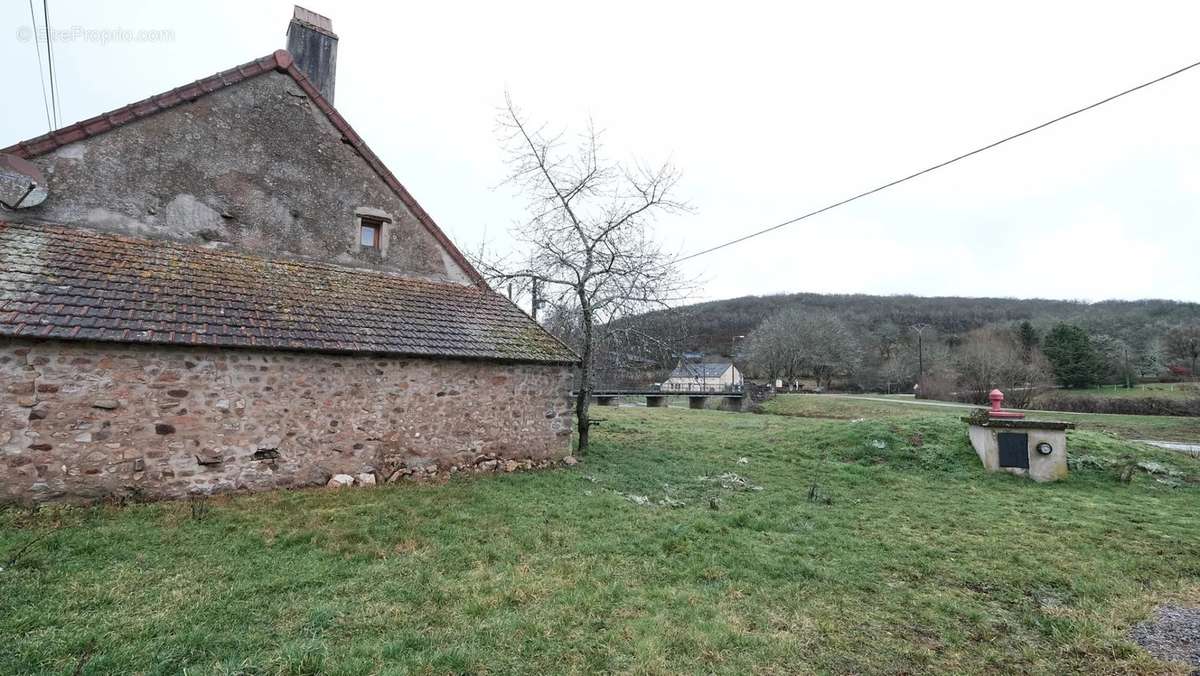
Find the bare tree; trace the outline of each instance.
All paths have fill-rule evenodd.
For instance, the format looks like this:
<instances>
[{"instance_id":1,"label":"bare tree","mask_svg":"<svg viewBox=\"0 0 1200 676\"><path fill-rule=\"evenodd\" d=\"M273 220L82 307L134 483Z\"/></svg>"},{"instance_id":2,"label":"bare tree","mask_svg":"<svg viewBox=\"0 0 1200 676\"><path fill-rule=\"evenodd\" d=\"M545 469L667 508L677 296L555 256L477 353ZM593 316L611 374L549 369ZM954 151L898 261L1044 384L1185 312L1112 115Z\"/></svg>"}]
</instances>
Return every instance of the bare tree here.
<instances>
[{"instance_id":1,"label":"bare tree","mask_svg":"<svg viewBox=\"0 0 1200 676\"><path fill-rule=\"evenodd\" d=\"M844 321L830 311L814 312L805 317L799 327L798 339L804 347L803 352L803 362L816 380L818 387L824 379L826 388L831 388L835 377L846 378L853 374L860 366L862 362L863 350L854 333Z\"/></svg>"},{"instance_id":2,"label":"bare tree","mask_svg":"<svg viewBox=\"0 0 1200 676\"><path fill-rule=\"evenodd\" d=\"M978 329L969 333L956 354L954 361L958 373L959 399L981 404L987 403L990 389L1001 388L1010 407L1024 408L1028 406L1040 388L1044 388L1050 381L1050 368L1045 358L1036 347L1027 354L1024 348L1010 332L998 328L988 329Z\"/></svg>"},{"instance_id":3,"label":"bare tree","mask_svg":"<svg viewBox=\"0 0 1200 676\"><path fill-rule=\"evenodd\" d=\"M862 362L862 348L845 322L828 311L791 308L781 311L764 321L748 338L748 348L752 366L759 372L772 379L783 377L790 380L804 373L813 375L819 387L823 381L826 387L831 386L833 378L849 376Z\"/></svg>"},{"instance_id":4,"label":"bare tree","mask_svg":"<svg viewBox=\"0 0 1200 676\"><path fill-rule=\"evenodd\" d=\"M654 327L645 327L638 320L642 315L596 326L594 333L598 338L594 341L592 381L596 388L635 388L663 380L674 366L685 343L686 318L683 312L673 309L664 315L676 322L660 318ZM577 308L563 308L555 304L548 304L538 319L544 327L578 353L583 353L582 333Z\"/></svg>"},{"instance_id":5,"label":"bare tree","mask_svg":"<svg viewBox=\"0 0 1200 676\"><path fill-rule=\"evenodd\" d=\"M803 315L797 310L784 310L766 319L750 333L746 340L746 346L749 357L749 365L754 372L770 380L782 379L789 382L793 381L798 377L802 357L800 347L796 340L797 327Z\"/></svg>"},{"instance_id":6,"label":"bare tree","mask_svg":"<svg viewBox=\"0 0 1200 676\"><path fill-rule=\"evenodd\" d=\"M569 148L562 134L548 134L543 126L531 124L508 96L499 120L511 172L506 181L528 198L527 219L511 231L520 251L509 257L491 260L481 252L479 265L492 283L513 284L517 293L535 292L535 302L546 302L555 317L567 321L581 358L576 397L578 450L586 451L589 441L589 405L593 388L597 346L628 328L607 330L617 318L667 306L683 297L684 288L673 260L649 237L648 226L657 215L688 210L686 205L672 197L680 174L669 163L653 168L643 166L625 167L604 158L599 133L590 125L577 144Z\"/></svg>"}]
</instances>

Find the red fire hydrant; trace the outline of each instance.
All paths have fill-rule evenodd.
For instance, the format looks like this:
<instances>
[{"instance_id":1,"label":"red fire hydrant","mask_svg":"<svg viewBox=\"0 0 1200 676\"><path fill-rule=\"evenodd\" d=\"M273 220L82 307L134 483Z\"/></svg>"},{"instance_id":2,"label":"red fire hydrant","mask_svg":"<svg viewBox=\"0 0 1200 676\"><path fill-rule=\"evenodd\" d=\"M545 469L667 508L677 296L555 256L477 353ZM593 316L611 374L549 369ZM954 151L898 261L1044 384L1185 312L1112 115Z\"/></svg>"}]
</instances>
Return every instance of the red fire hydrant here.
<instances>
[{"instance_id":1,"label":"red fire hydrant","mask_svg":"<svg viewBox=\"0 0 1200 676\"><path fill-rule=\"evenodd\" d=\"M1004 398L1003 393L998 389L993 389L988 396L991 406L989 413L989 417L993 418L1012 419L1020 419L1024 417L1024 413L1013 411L1005 411L1000 408Z\"/></svg>"}]
</instances>

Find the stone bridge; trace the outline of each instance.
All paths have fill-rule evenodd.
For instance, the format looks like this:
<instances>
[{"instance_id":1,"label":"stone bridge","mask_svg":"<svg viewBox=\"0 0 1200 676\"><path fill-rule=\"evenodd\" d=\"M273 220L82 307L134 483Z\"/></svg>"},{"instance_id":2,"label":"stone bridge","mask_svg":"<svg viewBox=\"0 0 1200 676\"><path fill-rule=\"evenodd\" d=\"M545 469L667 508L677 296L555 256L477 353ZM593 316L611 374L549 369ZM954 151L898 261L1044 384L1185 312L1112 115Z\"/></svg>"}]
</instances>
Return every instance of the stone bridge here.
<instances>
[{"instance_id":1,"label":"stone bridge","mask_svg":"<svg viewBox=\"0 0 1200 676\"><path fill-rule=\"evenodd\" d=\"M652 389L594 389L592 393L592 401L599 406L619 406L623 397L645 397L647 407L666 407L668 396L684 396L688 397L689 409L704 409L708 398L722 398L720 408L723 410L738 411L742 410L746 396L745 392L740 389L722 389L677 391L668 391Z\"/></svg>"}]
</instances>

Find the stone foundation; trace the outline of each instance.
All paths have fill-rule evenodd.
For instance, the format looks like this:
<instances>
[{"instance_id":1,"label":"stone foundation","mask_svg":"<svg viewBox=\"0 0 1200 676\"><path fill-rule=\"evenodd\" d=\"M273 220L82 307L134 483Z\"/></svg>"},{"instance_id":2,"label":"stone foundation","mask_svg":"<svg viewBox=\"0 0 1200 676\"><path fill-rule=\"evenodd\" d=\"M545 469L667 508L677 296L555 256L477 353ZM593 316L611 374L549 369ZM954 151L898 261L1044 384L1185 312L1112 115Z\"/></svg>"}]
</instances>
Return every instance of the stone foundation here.
<instances>
[{"instance_id":1,"label":"stone foundation","mask_svg":"<svg viewBox=\"0 0 1200 676\"><path fill-rule=\"evenodd\" d=\"M0 502L89 501L110 497L178 498L196 494L322 485L334 474L374 473L379 479L477 463L482 456L535 464L568 454L571 434L571 367L563 365L509 364L468 361L0 339Z\"/></svg>"}]
</instances>

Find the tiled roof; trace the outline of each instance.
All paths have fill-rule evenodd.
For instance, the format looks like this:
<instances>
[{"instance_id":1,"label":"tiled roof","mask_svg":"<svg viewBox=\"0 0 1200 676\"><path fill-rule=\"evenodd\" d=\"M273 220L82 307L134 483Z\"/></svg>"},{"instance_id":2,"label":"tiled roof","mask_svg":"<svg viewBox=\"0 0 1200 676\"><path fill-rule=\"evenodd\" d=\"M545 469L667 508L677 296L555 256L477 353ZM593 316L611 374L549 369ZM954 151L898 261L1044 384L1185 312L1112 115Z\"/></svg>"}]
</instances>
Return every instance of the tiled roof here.
<instances>
[{"instance_id":1,"label":"tiled roof","mask_svg":"<svg viewBox=\"0 0 1200 676\"><path fill-rule=\"evenodd\" d=\"M420 281L391 274L316 263L270 259L159 240L148 240L59 226L0 222L0 336L359 353L371 353L531 362L575 363L578 357L505 298L484 287Z\"/></svg>"},{"instance_id":2,"label":"tiled roof","mask_svg":"<svg viewBox=\"0 0 1200 676\"><path fill-rule=\"evenodd\" d=\"M686 363L674 369L670 376L672 378L686 379L701 378L718 378L728 370L731 365L728 361L724 363Z\"/></svg>"},{"instance_id":3,"label":"tiled roof","mask_svg":"<svg viewBox=\"0 0 1200 676\"><path fill-rule=\"evenodd\" d=\"M427 213L350 126L296 65L290 53L285 50L277 50L273 54L149 98L68 126L0 150L0 152L28 159L50 152L58 148L108 131L116 127L159 113L185 102L192 102L201 97L237 83L274 70L289 74L342 135L344 142L354 148L475 283L483 286L487 283Z\"/></svg>"}]
</instances>

